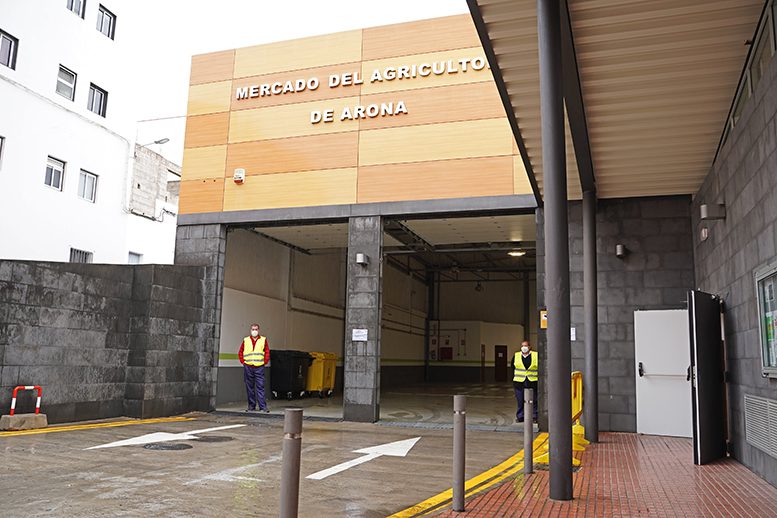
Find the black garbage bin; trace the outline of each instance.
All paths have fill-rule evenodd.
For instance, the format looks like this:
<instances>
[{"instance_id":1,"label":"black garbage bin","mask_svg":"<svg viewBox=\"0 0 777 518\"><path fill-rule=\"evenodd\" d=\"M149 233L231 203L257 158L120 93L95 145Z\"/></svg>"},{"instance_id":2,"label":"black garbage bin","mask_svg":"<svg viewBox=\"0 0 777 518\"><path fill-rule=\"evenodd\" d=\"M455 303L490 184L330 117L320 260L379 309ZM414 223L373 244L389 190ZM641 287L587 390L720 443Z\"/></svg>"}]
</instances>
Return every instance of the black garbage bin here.
<instances>
[{"instance_id":1,"label":"black garbage bin","mask_svg":"<svg viewBox=\"0 0 777 518\"><path fill-rule=\"evenodd\" d=\"M307 352L292 350L273 350L271 353L271 371L270 376L272 396L276 399L285 398L290 400L304 396L306 389L307 371L313 359Z\"/></svg>"}]
</instances>

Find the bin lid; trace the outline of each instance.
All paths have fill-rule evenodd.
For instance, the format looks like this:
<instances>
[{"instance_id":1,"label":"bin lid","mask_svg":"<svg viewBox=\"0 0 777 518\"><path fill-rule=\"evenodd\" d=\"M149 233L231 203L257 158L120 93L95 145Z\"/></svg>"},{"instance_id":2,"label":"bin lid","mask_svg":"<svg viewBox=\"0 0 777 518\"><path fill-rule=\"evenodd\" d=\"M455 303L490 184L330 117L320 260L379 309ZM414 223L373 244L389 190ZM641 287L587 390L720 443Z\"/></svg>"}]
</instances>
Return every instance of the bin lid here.
<instances>
[{"instance_id":1,"label":"bin lid","mask_svg":"<svg viewBox=\"0 0 777 518\"><path fill-rule=\"evenodd\" d=\"M337 355L335 353L325 352L310 352L309 354L316 359L335 360L337 359Z\"/></svg>"}]
</instances>

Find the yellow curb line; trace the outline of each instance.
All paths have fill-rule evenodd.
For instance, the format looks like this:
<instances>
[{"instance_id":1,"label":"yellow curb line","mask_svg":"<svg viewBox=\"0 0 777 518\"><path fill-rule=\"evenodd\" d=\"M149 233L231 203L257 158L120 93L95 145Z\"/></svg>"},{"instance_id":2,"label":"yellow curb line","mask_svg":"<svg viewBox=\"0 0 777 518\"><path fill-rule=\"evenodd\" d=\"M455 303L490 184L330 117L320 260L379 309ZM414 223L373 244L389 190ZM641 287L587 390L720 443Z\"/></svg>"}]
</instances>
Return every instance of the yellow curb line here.
<instances>
[{"instance_id":1,"label":"yellow curb line","mask_svg":"<svg viewBox=\"0 0 777 518\"><path fill-rule=\"evenodd\" d=\"M140 420L132 420L102 423L97 423L78 425L73 425L36 429L13 431L0 432L0 437L5 437L31 435L81 430L116 427L135 425L173 422L193 420L195 418L185 417L172 417L170 418L159 418Z\"/></svg>"},{"instance_id":2,"label":"yellow curb line","mask_svg":"<svg viewBox=\"0 0 777 518\"><path fill-rule=\"evenodd\" d=\"M523 462L524 450L521 451L499 464L465 482L465 498L470 497L491 487L523 469ZM425 515L437 511L441 507L448 504L452 501L452 489L448 489L424 501L389 516L388 518L408 518ZM548 433L541 433L535 438L533 446L535 451L548 441Z\"/></svg>"}]
</instances>

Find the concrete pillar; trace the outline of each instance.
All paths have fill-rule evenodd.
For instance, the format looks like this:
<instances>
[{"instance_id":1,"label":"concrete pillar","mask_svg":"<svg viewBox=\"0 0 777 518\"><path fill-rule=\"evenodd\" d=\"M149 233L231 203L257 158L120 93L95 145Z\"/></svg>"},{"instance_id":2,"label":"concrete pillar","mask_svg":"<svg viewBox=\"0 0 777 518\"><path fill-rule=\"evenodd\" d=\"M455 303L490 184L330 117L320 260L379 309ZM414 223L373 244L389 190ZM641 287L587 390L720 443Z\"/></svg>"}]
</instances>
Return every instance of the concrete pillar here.
<instances>
[{"instance_id":1,"label":"concrete pillar","mask_svg":"<svg viewBox=\"0 0 777 518\"><path fill-rule=\"evenodd\" d=\"M548 366L548 385L550 480L550 498L557 500L572 500L572 455L570 314L568 220L565 136L561 60L560 0L537 0L542 138L545 214L546 303L548 314L547 350Z\"/></svg>"},{"instance_id":2,"label":"concrete pillar","mask_svg":"<svg viewBox=\"0 0 777 518\"><path fill-rule=\"evenodd\" d=\"M382 260L383 232L381 216L353 217L349 220L345 325L344 368L344 417L345 421L374 422L379 419L380 354L380 343L382 303ZM357 264L357 255L367 263ZM363 336L353 341L355 331ZM362 338L366 331L366 339Z\"/></svg>"},{"instance_id":3,"label":"concrete pillar","mask_svg":"<svg viewBox=\"0 0 777 518\"><path fill-rule=\"evenodd\" d=\"M596 236L596 192L586 190L583 194L583 239L584 261L584 301L585 323L585 356L584 389L584 416L585 438L591 442L598 442L598 310Z\"/></svg>"}]
</instances>

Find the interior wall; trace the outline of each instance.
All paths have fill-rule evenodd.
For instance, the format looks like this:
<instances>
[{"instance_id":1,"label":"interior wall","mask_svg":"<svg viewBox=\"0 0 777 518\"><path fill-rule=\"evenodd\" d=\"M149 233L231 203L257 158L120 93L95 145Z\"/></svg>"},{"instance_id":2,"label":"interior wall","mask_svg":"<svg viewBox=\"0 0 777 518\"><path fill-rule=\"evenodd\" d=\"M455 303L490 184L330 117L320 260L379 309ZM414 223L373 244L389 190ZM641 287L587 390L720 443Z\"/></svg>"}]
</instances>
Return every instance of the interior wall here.
<instances>
[{"instance_id":1,"label":"interior wall","mask_svg":"<svg viewBox=\"0 0 777 518\"><path fill-rule=\"evenodd\" d=\"M754 271L777 260L777 122L777 59L772 58L770 65L745 106L736 125L730 133L708 175L693 202L693 237L696 280L699 289L721 295L725 304L725 337L729 383L730 438L733 456L777 487L777 458L747 443L744 410L744 396L750 395L768 398L777 402L777 378L762 377L758 308L755 290ZM725 203L726 219L703 222L699 220L700 204ZM709 232L709 238L701 242L700 232L705 226Z\"/></svg>"},{"instance_id":2,"label":"interior wall","mask_svg":"<svg viewBox=\"0 0 777 518\"><path fill-rule=\"evenodd\" d=\"M381 340L381 386L385 387L423 381L425 327L428 290L424 283L390 263L384 263L383 302Z\"/></svg>"}]
</instances>

